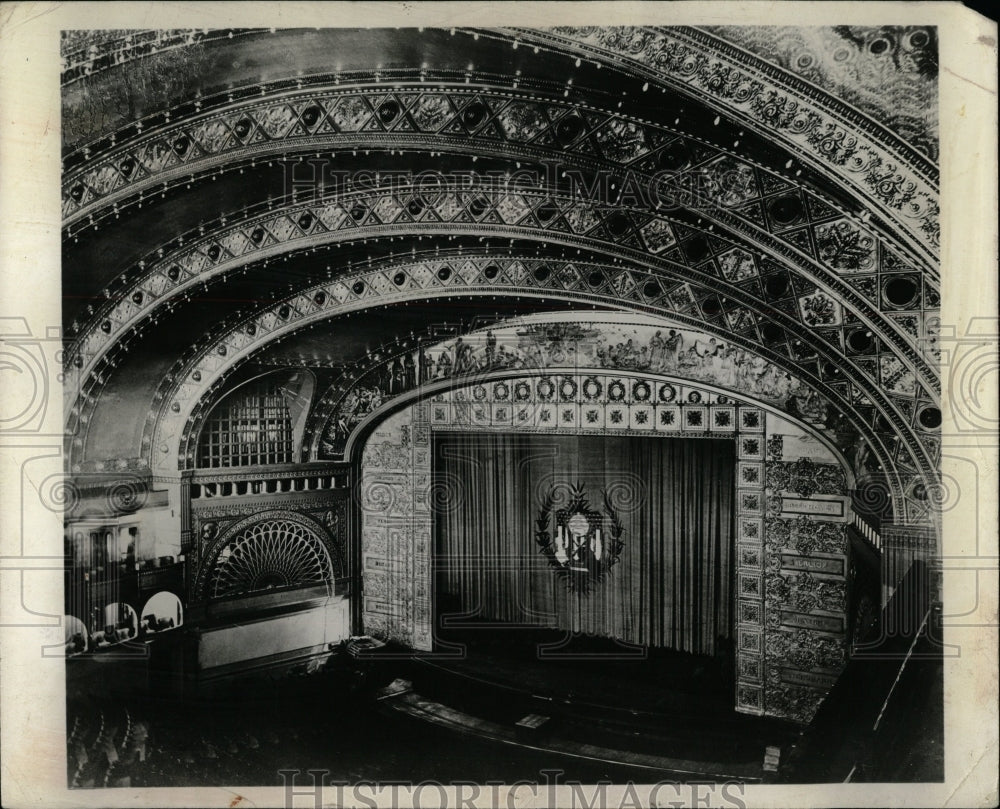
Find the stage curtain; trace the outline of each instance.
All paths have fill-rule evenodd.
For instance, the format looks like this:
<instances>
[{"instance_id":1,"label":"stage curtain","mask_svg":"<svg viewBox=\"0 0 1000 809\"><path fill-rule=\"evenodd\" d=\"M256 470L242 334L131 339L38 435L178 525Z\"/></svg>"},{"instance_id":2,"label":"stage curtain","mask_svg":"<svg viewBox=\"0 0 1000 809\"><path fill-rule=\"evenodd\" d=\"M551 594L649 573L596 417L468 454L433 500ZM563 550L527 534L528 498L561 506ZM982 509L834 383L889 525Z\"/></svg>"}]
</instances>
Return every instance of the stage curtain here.
<instances>
[{"instance_id":1,"label":"stage curtain","mask_svg":"<svg viewBox=\"0 0 1000 809\"><path fill-rule=\"evenodd\" d=\"M544 626L702 654L715 654L718 638L731 638L733 511L735 458L733 440L660 437L551 436L481 433L435 433L434 446L437 603L445 621L473 617L478 625L496 622ZM586 593L570 592L535 543L536 521L546 495L554 489L563 497L574 483L582 484L591 509L604 512L603 494L606 490L624 530L624 548L611 575ZM555 531L554 509L549 529Z\"/></svg>"}]
</instances>

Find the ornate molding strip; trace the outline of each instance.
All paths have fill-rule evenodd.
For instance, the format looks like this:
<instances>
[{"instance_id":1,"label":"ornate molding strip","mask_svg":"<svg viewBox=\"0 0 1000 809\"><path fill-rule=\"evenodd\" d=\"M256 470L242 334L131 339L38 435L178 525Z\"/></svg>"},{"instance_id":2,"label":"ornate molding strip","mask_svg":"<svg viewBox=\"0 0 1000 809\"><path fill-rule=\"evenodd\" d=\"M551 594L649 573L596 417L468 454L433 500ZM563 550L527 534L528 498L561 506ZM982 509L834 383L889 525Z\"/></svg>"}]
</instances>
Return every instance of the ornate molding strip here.
<instances>
[{"instance_id":1,"label":"ornate molding strip","mask_svg":"<svg viewBox=\"0 0 1000 809\"><path fill-rule=\"evenodd\" d=\"M699 410L708 399L699 391L710 391L712 401L731 402L746 396L808 422L836 445L826 399L812 387L761 357L700 331L672 328L660 321L632 322L622 319L535 316L502 322L443 341L394 352L381 352L384 362L330 386L310 417L315 429L310 457L336 459L347 454L361 424L371 423L396 398L447 384L471 387L471 399L451 388L427 397L429 402L462 401L468 411L489 403L507 405L506 423L522 428L584 428L689 430L701 425L708 429L708 421L686 422L678 408ZM559 408L608 405L619 414L616 422L594 421L592 411L574 415ZM400 358L420 355L408 382L390 369L400 368ZM635 419L623 418L633 407L638 409ZM531 381L518 378L518 374L531 374ZM725 430L722 420L711 429ZM656 380L645 379L642 374L655 374ZM582 385L573 378L586 376Z\"/></svg>"},{"instance_id":2,"label":"ornate molding strip","mask_svg":"<svg viewBox=\"0 0 1000 809\"><path fill-rule=\"evenodd\" d=\"M354 291L357 281L344 279L314 288L277 304L230 330L175 367L154 397L154 405L162 414L158 423L156 409L149 414L143 439L143 454L152 454L154 466L162 467L164 455L151 451L154 446L171 451L180 435L189 435L192 422L228 373L275 338L340 311L360 309L397 297L448 295L463 291L487 294L507 284L521 293L607 302L608 293L622 295L623 306L658 311L662 308L645 299L642 285L636 283L629 270L617 267L594 291L578 269L571 272L572 284L560 283L559 265L535 259L530 262L489 257L475 262L470 257L457 262L422 263L414 267L397 267L395 271L377 270L354 277L364 282L359 293ZM806 374L810 385L823 391L872 443L885 468L892 469L897 464L893 440L873 432L871 425L860 418L855 406L815 376ZM85 424L99 397L86 392L71 414L71 426ZM855 378L850 383L873 397L867 401L874 403L886 399L877 385ZM759 338L751 339L723 333L726 340L761 353ZM678 307L681 311L669 313L669 317L703 330L706 325L702 320L681 313L685 307ZM68 458L77 458L85 438L76 435L67 447ZM793 373L802 373L802 369L763 348L764 353ZM911 429L898 415L888 415L899 434L912 435ZM925 470L933 470L933 461L910 461ZM689 285L682 285L683 300L689 302L693 298ZM154 426L162 432L161 439L153 439ZM402 269L403 290L395 283ZM473 287L462 274L473 273ZM536 271L545 268L544 279L540 281ZM493 279L486 271L495 266L497 271ZM166 461L166 468L176 468L176 461ZM670 297L661 298L661 306Z\"/></svg>"},{"instance_id":3,"label":"ornate molding strip","mask_svg":"<svg viewBox=\"0 0 1000 809\"><path fill-rule=\"evenodd\" d=\"M764 502L764 475L765 415L759 408L740 407L740 430L736 437L737 470L736 491L735 600L736 604L734 633L736 642L735 664L736 668L735 699L737 711L758 715L764 714L766 705L764 683L764 591L761 561L764 553L764 533L762 521Z\"/></svg>"},{"instance_id":4,"label":"ornate molding strip","mask_svg":"<svg viewBox=\"0 0 1000 809\"><path fill-rule=\"evenodd\" d=\"M787 88L798 97L821 106L832 116L844 122L845 128L868 132L875 139L885 143L888 150L898 153L905 164L911 166L915 172L929 181L936 190L939 177L938 165L922 151L899 134L883 124L866 111L820 87L754 54L703 28L682 26L675 29L658 27L657 32L673 31L693 45L698 45L714 53L721 53L733 60L742 60L750 68Z\"/></svg>"},{"instance_id":5,"label":"ornate molding strip","mask_svg":"<svg viewBox=\"0 0 1000 809\"><path fill-rule=\"evenodd\" d=\"M869 26L859 25L827 26L773 25L702 25L699 29L752 53L809 84L819 86L843 102L877 120L909 145L934 162L938 156L938 43L935 26Z\"/></svg>"},{"instance_id":6,"label":"ornate molding strip","mask_svg":"<svg viewBox=\"0 0 1000 809\"><path fill-rule=\"evenodd\" d=\"M180 364L153 399L159 410L150 411L143 437L143 452L152 454L152 465L173 468L178 463L176 442L181 438L181 448L188 446L187 454L179 459L182 466L193 464L193 451L188 443L196 435L195 424L228 374L271 340L302 327L307 320L326 318L334 314L326 306L350 310L371 306L371 288L377 285L390 288L390 272L376 271L358 278L368 278L360 295L342 281L318 289L324 302L321 307L307 292L286 304L279 303L269 311L258 315L230 334L229 340L201 351L200 360ZM805 374L807 383L827 396L869 442L893 481L899 449L898 441L872 430L871 425L859 419L854 407L815 377ZM423 278L422 296L451 285L452 290L470 289L459 273L452 282L450 265L442 262L436 269L449 269L446 282L426 264L415 267L416 276ZM524 262L516 260L509 263L490 258L485 267L498 266L498 274L486 291L490 292L507 281L510 273L526 278L530 274ZM753 342L725 333L726 341L766 355L778 363L782 360ZM932 460L904 462L906 467L914 464L932 479L935 473ZM704 323L673 312L670 316L680 323L705 329ZM550 285L541 287L553 296L578 297ZM785 362L784 367L794 374L802 376L802 370ZM639 304L641 292L633 288L634 306ZM473 263L466 260L466 271L478 271ZM552 264L535 260L535 269ZM876 399L881 398L876 386L871 392ZM328 397L319 407L334 403ZM902 491L902 484L896 483L894 491ZM532 287L524 287L523 292L532 294ZM248 334L247 325L253 326L253 334ZM404 273L408 285L412 276Z\"/></svg>"},{"instance_id":7,"label":"ornate molding strip","mask_svg":"<svg viewBox=\"0 0 1000 809\"><path fill-rule=\"evenodd\" d=\"M484 379L470 386L457 386L421 400L428 407L430 427L443 430L488 429L522 432L594 432L607 435L625 434L658 435L670 434L710 438L734 434L738 430L736 412L747 409L743 401L691 384L688 380L657 375L649 376L626 370L609 374L606 369L562 369L496 379ZM387 410L371 414L374 420L385 417Z\"/></svg>"},{"instance_id":8,"label":"ornate molding strip","mask_svg":"<svg viewBox=\"0 0 1000 809\"><path fill-rule=\"evenodd\" d=\"M808 722L845 661L846 601L848 559L846 529L851 513L843 467L816 457L799 456L793 461L783 460L787 436L769 431L767 442L763 559L765 612L765 688L769 713L780 713L801 722ZM800 506L810 503L817 512L810 517L786 508L791 499ZM840 515L823 513L821 506L835 504L840 507Z\"/></svg>"}]
</instances>

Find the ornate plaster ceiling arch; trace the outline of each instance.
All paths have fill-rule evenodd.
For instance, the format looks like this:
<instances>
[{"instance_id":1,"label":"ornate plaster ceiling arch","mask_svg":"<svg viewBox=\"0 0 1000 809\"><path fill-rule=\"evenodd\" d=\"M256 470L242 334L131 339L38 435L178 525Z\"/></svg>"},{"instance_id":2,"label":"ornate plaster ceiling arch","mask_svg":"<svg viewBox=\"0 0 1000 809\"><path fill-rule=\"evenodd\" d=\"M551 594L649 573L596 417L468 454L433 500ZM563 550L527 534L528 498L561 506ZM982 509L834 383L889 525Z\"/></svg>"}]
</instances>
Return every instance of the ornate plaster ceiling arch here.
<instances>
[{"instance_id":1,"label":"ornate plaster ceiling arch","mask_svg":"<svg viewBox=\"0 0 1000 809\"><path fill-rule=\"evenodd\" d=\"M804 193L808 211L836 210L852 219L851 207L836 184L837 176L789 169L794 156L766 150L744 131L693 132L687 116L664 121L628 114L577 91L573 99L484 84L469 86L414 84L349 84L312 80L293 92L283 89L236 103L228 93L215 110L208 98L194 115L170 117L170 123L115 139L102 151L68 155L62 194L65 237L78 239L81 233L179 185L188 185L266 161L304 161L298 181L303 188L330 171L329 182L337 181L333 155L367 148L419 152L424 150L498 156L555 167L556 182L563 170L622 172L639 175L644 186L656 179L668 187L666 193L691 191L681 178L726 155L738 165L759 169L770 193L782 187ZM879 220L860 197L853 206L855 224L878 233L895 251L918 263L922 260L895 237L893 223ZM753 225L758 211L730 211ZM717 199L692 200L701 209L719 207ZM934 265L924 267L933 275Z\"/></svg>"},{"instance_id":2,"label":"ornate plaster ceiling arch","mask_svg":"<svg viewBox=\"0 0 1000 809\"><path fill-rule=\"evenodd\" d=\"M179 366L170 374L154 399L159 415L151 411L144 440L144 453L154 446L161 450L159 461L153 455L153 466L168 475L179 461L182 467L193 461L191 446L199 414L210 406L230 370L266 346L268 341L293 333L310 322L318 322L331 315L327 306L337 305L336 287L340 284L340 295L359 311L373 305L373 298L355 292L342 282L333 282L276 304L263 313L258 312L248 323L254 325L254 335L247 334L247 323L230 332L229 342L222 340L207 343L197 356L200 360ZM470 294L489 295L501 290L505 277L493 278L487 289L459 284L446 286L423 265L424 273L444 296ZM855 422L856 427L867 439L888 471L896 466L896 450L868 425ZM843 400L814 376L809 383L831 399L841 412L855 418L851 404ZM520 294L544 294L554 298L575 296L565 290L536 285L513 288ZM719 330L718 336L767 354L761 346ZM702 320L671 313L669 316L688 326L705 327ZM388 272L375 270L356 277L370 279L379 275L382 284L389 285ZM178 459L170 450L179 439L178 452L188 447L189 460ZM506 265L510 262L491 256L481 263ZM786 360L782 366L800 375L804 372ZM585 300L594 301L603 298L589 291ZM463 257L459 264L471 265L470 257ZM771 353L770 360L781 362L781 358ZM317 303L315 295L323 294L322 304ZM390 274L396 275L401 269L396 265ZM421 297L428 292L427 287L420 290ZM646 311L657 311L646 303ZM553 263L535 260L536 265ZM924 465L917 458L910 463ZM634 290L637 300L642 291ZM375 286L366 284L367 291Z\"/></svg>"},{"instance_id":3,"label":"ornate plaster ceiling arch","mask_svg":"<svg viewBox=\"0 0 1000 809\"><path fill-rule=\"evenodd\" d=\"M115 296L107 292L108 303L95 314L95 319L67 352L70 380L85 388L87 376L100 368L104 352L127 338L144 320L155 317L157 308L215 280L219 273L229 272L252 261L335 241L445 232L441 215L443 203L459 232L525 237L544 233L544 238L567 245L610 250L632 259L660 255L667 263L686 262L693 273L715 273L714 283L736 300L750 291L731 282L762 274L759 268L744 270L738 264L753 268L753 254L775 262L780 255L773 247L766 254L760 243L729 241L702 224L701 234L714 246L704 250L709 263L691 268L690 246L696 242L680 240L698 233L699 228L670 215L650 216L640 209L632 209L625 220L621 208L588 204L526 189L488 200L484 206L494 209L477 220L468 213L478 201L459 191L450 191L433 205L420 202L422 219L408 216L407 199L415 199L412 188L384 190L380 198L362 191L322 205L268 206L268 212L252 220L240 222L219 233L201 228L171 254L161 247L150 253L151 265L145 274ZM917 340L921 333L905 333L897 321L885 317L843 280L820 268L813 277L793 265L799 276L816 285L803 291L838 303L834 306L849 309L892 348L901 362L918 376L928 398L937 399L938 378L925 353L928 342ZM613 223L631 231L633 250L619 238L609 232ZM501 221L504 205L513 206L514 217L521 219L512 227ZM758 291L754 305L758 312L767 312L769 303ZM590 229L582 242L571 229L577 222ZM386 225L377 216L388 204L393 223ZM802 312L803 327L825 324ZM362 205L360 225L351 221L355 205ZM828 325L841 326L842 316L836 314ZM910 278L906 274L886 278ZM327 230L327 223L340 230Z\"/></svg>"},{"instance_id":4,"label":"ornate plaster ceiling arch","mask_svg":"<svg viewBox=\"0 0 1000 809\"><path fill-rule=\"evenodd\" d=\"M179 236L171 253L162 246L151 251L149 268L140 261L141 276L116 295L107 292L108 301L66 353L71 383L84 388L86 378L100 366L104 352L146 319L155 316L155 307L248 262L278 256L285 252L350 240L455 232L471 235L544 239L555 244L606 252L664 273L682 266L685 272L718 286L729 298L746 303L769 316L777 316L767 300L729 279L725 270L704 259L750 252L766 255L754 244L727 240L704 227L699 236L698 228L671 215L634 208L598 204L527 188L488 193L448 189L432 202L425 201L418 188L404 187L350 193L321 203L297 204L292 200L266 206L266 212L233 224L218 223L221 231L203 227L188 240ZM913 345L913 334L904 341L897 322L882 318L866 300L837 278L811 276L800 266L792 268L807 285L802 292L824 298L837 310L819 321L811 311L800 311L802 337L809 340L808 329L825 325L840 327L844 321L839 307L853 307L853 313L897 351L896 355L936 397L936 375ZM696 238L702 264L692 265L692 237ZM421 200L414 216L414 200Z\"/></svg>"},{"instance_id":5,"label":"ornate plaster ceiling arch","mask_svg":"<svg viewBox=\"0 0 1000 809\"><path fill-rule=\"evenodd\" d=\"M630 297L627 293L623 299L629 306L642 305L650 305L658 299L667 300L666 290L661 287L659 291L650 296L645 294L648 290L641 288L637 285L631 272L621 266L613 270L632 287L629 291L624 289L619 281L619 290L613 290L613 284L607 279L599 283L596 290L591 287L589 277L586 282L580 277L580 270L571 270L579 288L585 294L590 294L592 300L605 300L609 293L615 292L619 295L624 291L633 293ZM553 282L548 285L543 281L530 287L526 287L523 291L538 294L539 290L548 290L549 294L555 294L566 287L554 280L559 276L559 272L553 272ZM409 293L405 290L395 289L385 276L381 276L378 281L384 288L383 292L390 301L394 292L401 297L405 297ZM217 338L213 340L207 340L201 351L202 355L211 355L212 350L225 343L225 338ZM297 317L301 308L295 301L302 300L308 300L309 293L297 293L291 303L290 311L294 311ZM486 276L475 279L480 283L485 283L488 292L494 290L497 281ZM458 267L473 260L473 256L466 256L457 262ZM656 276L646 273L650 283L658 283L662 276ZM77 410L73 415L80 416L84 409L77 402ZM497 260L497 256L488 256L481 260L488 262ZM835 360L837 355L828 351L827 355L830 360ZM781 323L780 314L774 314L771 318ZM868 384L869 391L875 393L878 387ZM792 326L792 320L786 317L786 326ZM689 303L693 303L693 297L688 293ZM339 281L339 289L347 288ZM93 396L92 392L88 391L84 395ZM675 305L671 308L675 311L680 308ZM691 286L691 280L688 276L687 283ZM235 350L231 345L227 350ZM281 305L275 308L280 311ZM477 284L472 283L470 289ZM522 276L525 270L520 270ZM759 337L754 341L759 343ZM567 262L563 264L572 264L572 262ZM315 290L312 294L318 294ZM225 327L225 323L219 326ZM222 333L226 333L222 327ZM553 287L552 283L558 284ZM585 262L581 267L586 266Z\"/></svg>"}]
</instances>

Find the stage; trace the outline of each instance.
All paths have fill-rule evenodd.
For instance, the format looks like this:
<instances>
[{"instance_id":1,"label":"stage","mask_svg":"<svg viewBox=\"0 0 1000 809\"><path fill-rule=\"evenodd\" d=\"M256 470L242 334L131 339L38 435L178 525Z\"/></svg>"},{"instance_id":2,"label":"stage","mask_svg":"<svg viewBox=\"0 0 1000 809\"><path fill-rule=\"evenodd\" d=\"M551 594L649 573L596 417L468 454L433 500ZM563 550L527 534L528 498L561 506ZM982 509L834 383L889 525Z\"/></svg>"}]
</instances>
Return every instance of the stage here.
<instances>
[{"instance_id":1,"label":"stage","mask_svg":"<svg viewBox=\"0 0 1000 809\"><path fill-rule=\"evenodd\" d=\"M658 649L629 646L610 640L584 637L567 638L565 633L551 630L493 627L489 631L451 630L437 652L418 656L402 678L380 693L382 707L481 739L634 769L636 777L688 779L700 777L749 781L770 780L776 773L763 767L767 748L790 749L800 730L790 723L735 713L730 663L724 656L719 659Z\"/></svg>"}]
</instances>

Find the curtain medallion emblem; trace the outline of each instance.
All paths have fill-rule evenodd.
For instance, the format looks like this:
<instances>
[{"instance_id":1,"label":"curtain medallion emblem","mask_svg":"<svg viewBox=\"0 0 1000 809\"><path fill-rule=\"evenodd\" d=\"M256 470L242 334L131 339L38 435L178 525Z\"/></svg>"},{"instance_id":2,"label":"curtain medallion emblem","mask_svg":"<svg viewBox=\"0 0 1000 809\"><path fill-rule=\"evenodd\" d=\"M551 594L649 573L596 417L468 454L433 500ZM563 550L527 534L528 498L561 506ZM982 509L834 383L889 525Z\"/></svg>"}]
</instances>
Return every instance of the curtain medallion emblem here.
<instances>
[{"instance_id":1,"label":"curtain medallion emblem","mask_svg":"<svg viewBox=\"0 0 1000 809\"><path fill-rule=\"evenodd\" d=\"M585 485L577 483L570 485L568 502L562 507L558 507L560 485L553 486L542 502L536 522L536 542L555 572L571 592L587 594L593 586L601 583L612 571L624 547L622 536L624 529L607 491L603 492L603 511L592 509L585 495Z\"/></svg>"}]
</instances>

